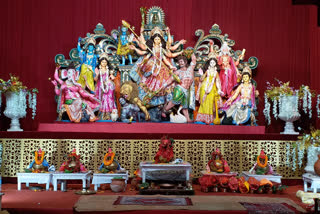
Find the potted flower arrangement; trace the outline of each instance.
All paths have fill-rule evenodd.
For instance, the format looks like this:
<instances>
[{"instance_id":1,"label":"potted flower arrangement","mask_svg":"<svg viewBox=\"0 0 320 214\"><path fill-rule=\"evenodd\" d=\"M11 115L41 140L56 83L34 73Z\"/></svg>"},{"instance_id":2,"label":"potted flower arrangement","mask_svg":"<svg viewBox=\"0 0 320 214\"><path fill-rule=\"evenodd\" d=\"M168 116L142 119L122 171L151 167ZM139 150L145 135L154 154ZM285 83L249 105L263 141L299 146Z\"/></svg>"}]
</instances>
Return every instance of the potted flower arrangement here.
<instances>
[{"instance_id":1,"label":"potted flower arrangement","mask_svg":"<svg viewBox=\"0 0 320 214\"><path fill-rule=\"evenodd\" d=\"M302 166L304 157L306 152L307 152L307 166L305 167L305 171L309 173L315 173L314 166L315 168L315 164L318 159L318 154L320 154L320 129L311 128L310 134L306 133L305 132L302 136L298 136L298 138L297 142L293 144L289 143L287 143L286 148L287 153L286 156L286 163L288 167L293 167L291 168L295 171L297 168L297 164L300 169ZM292 162L290 162L290 157L292 160Z\"/></svg>"},{"instance_id":2,"label":"potted flower arrangement","mask_svg":"<svg viewBox=\"0 0 320 214\"><path fill-rule=\"evenodd\" d=\"M272 124L271 123L271 104L269 101L270 99L273 105L272 112L275 119L281 118L280 119L286 122L285 129L281 134L300 134L294 130L293 122L300 118L299 107L302 105L303 110L307 114L308 114L310 119L312 116L312 98L314 95L311 91L309 87L302 85L299 89L295 89L292 87L290 87L290 82L283 83L282 81L276 79L279 85L280 86L276 86L267 82L267 89L264 94L265 106L263 112L266 119L268 125ZM298 100L303 100L302 104Z\"/></svg>"},{"instance_id":3,"label":"potted flower arrangement","mask_svg":"<svg viewBox=\"0 0 320 214\"><path fill-rule=\"evenodd\" d=\"M37 98L36 94L39 91L35 88L33 89L29 89L20 82L18 77L10 74L10 79L7 81L0 79L0 108L1 106L1 94L4 93L6 97L6 108L4 112L4 115L11 119L11 127L7 131L24 131L20 128L19 119L26 116L26 111L27 107L32 109L32 119L34 119L36 115L36 110ZM29 105L27 106L27 95L28 97L28 103Z\"/></svg>"}]
</instances>

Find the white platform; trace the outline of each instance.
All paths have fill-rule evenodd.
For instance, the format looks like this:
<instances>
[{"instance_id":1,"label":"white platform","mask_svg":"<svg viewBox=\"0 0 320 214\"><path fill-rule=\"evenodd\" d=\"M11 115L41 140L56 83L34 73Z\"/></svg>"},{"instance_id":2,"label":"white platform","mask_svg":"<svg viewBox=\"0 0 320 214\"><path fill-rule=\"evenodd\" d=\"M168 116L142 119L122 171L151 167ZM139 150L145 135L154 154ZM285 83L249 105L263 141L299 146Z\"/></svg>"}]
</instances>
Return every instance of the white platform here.
<instances>
[{"instance_id":1,"label":"white platform","mask_svg":"<svg viewBox=\"0 0 320 214\"><path fill-rule=\"evenodd\" d=\"M140 165L139 165L142 175L142 182L144 183L146 180L146 176L147 172L162 171L181 171L185 172L186 177L186 181L189 181L191 170L192 172L192 167L190 163L186 162L184 162L180 164L166 163L162 163L156 164L152 162L140 162Z\"/></svg>"},{"instance_id":2,"label":"white platform","mask_svg":"<svg viewBox=\"0 0 320 214\"><path fill-rule=\"evenodd\" d=\"M213 172L201 171L201 174L204 175L212 175L216 176L220 177L218 176L230 177L234 177L238 175L238 173L236 172L223 173Z\"/></svg>"},{"instance_id":3,"label":"white platform","mask_svg":"<svg viewBox=\"0 0 320 214\"><path fill-rule=\"evenodd\" d=\"M282 176L278 174L275 173L271 175L262 175L252 174L247 171L243 171L242 173L242 177L243 175L247 181L250 177L254 177L254 178L259 181L263 179L268 179L270 181L275 182L281 184L281 180Z\"/></svg>"},{"instance_id":4,"label":"white platform","mask_svg":"<svg viewBox=\"0 0 320 214\"><path fill-rule=\"evenodd\" d=\"M83 189L90 187L90 182L92 173L90 170L89 172L79 173L71 173L57 172L53 172L52 175L52 182L54 187L54 191L57 191L57 187L58 183L61 183L61 191L66 191L66 181L69 180L82 180L83 185Z\"/></svg>"},{"instance_id":5,"label":"white platform","mask_svg":"<svg viewBox=\"0 0 320 214\"><path fill-rule=\"evenodd\" d=\"M111 183L113 178L116 177L123 177L121 178L125 179L125 183L127 186L128 177L129 179L128 171L124 171L123 173L94 173L93 175L92 184L94 184L94 190L97 191L101 184L106 184Z\"/></svg>"},{"instance_id":6,"label":"white platform","mask_svg":"<svg viewBox=\"0 0 320 214\"><path fill-rule=\"evenodd\" d=\"M30 183L46 184L46 190L49 190L49 186L51 182L52 178L52 173L17 173L18 182L18 190L21 190L21 185L22 183L26 183L26 185L28 188Z\"/></svg>"},{"instance_id":7,"label":"white platform","mask_svg":"<svg viewBox=\"0 0 320 214\"><path fill-rule=\"evenodd\" d=\"M303 177L304 185L304 192L310 191L314 191L312 192L317 193L319 189L319 193L320 191L320 176L310 173L306 173L301 177ZM311 184L310 188L308 188L308 183Z\"/></svg>"}]
</instances>

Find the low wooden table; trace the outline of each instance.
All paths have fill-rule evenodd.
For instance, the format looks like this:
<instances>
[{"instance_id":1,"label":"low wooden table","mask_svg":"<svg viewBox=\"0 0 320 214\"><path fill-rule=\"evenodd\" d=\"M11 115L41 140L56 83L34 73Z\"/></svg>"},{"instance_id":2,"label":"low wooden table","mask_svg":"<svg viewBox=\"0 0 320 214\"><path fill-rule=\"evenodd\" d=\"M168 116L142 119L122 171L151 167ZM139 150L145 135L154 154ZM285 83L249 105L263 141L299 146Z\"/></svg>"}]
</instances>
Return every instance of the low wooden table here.
<instances>
[{"instance_id":1,"label":"low wooden table","mask_svg":"<svg viewBox=\"0 0 320 214\"><path fill-rule=\"evenodd\" d=\"M317 193L318 189L320 189L320 176L314 174L308 173L304 173L302 177L303 177L304 185L304 192L307 192L308 190L310 191L314 191L312 192ZM312 184L311 185L310 188L308 188L308 183Z\"/></svg>"},{"instance_id":2,"label":"low wooden table","mask_svg":"<svg viewBox=\"0 0 320 214\"><path fill-rule=\"evenodd\" d=\"M125 183L127 186L128 177L129 179L128 171L124 171L123 173L117 172L119 173L94 173L93 175L92 184L94 184L94 190L97 191L101 184L104 184L111 183L111 180L115 177L123 177L121 178L125 179Z\"/></svg>"},{"instance_id":3,"label":"low wooden table","mask_svg":"<svg viewBox=\"0 0 320 214\"><path fill-rule=\"evenodd\" d=\"M52 173L33 173L29 172L31 173L17 173L18 183L17 181L18 185L17 189L20 190L21 190L21 183L26 183L26 185L28 188L30 183L46 184L46 190L49 190L49 186L51 182L52 178Z\"/></svg>"},{"instance_id":4,"label":"low wooden table","mask_svg":"<svg viewBox=\"0 0 320 214\"><path fill-rule=\"evenodd\" d=\"M61 184L61 191L66 191L66 181L69 180L82 180L83 185L83 189L85 189L88 187L90 187L90 182L92 173L90 170L89 172L77 173L71 173L57 172L53 172L52 175L52 182L54 187L54 191L57 191L57 186L59 181Z\"/></svg>"},{"instance_id":5,"label":"low wooden table","mask_svg":"<svg viewBox=\"0 0 320 214\"><path fill-rule=\"evenodd\" d=\"M269 175L262 175L252 174L247 171L243 171L242 173L242 177L243 175L247 181L250 177L253 177L259 181L263 179L268 179L269 181L281 184L281 180L282 176L279 174L273 173L275 174Z\"/></svg>"},{"instance_id":6,"label":"low wooden table","mask_svg":"<svg viewBox=\"0 0 320 214\"><path fill-rule=\"evenodd\" d=\"M147 172L158 171L184 171L186 175L186 181L189 181L191 170L192 172L192 167L190 163L186 162L180 163L181 164L167 163L162 163L156 164L152 162L140 162L140 164L139 166L141 170L142 176L142 182L146 182L146 174Z\"/></svg>"}]
</instances>

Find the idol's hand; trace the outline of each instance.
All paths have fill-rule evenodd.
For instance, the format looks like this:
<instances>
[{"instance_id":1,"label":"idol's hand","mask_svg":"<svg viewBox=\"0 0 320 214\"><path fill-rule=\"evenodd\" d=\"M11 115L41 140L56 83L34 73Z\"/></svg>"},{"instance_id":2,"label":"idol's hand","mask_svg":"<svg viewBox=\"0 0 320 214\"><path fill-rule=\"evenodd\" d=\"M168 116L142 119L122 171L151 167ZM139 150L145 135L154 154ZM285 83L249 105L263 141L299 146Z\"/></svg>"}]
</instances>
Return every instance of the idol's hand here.
<instances>
[{"instance_id":1,"label":"idol's hand","mask_svg":"<svg viewBox=\"0 0 320 214\"><path fill-rule=\"evenodd\" d=\"M129 49L134 50L137 48L133 45L129 45Z\"/></svg>"},{"instance_id":2,"label":"idol's hand","mask_svg":"<svg viewBox=\"0 0 320 214\"><path fill-rule=\"evenodd\" d=\"M212 45L214 44L213 40L209 40L209 44Z\"/></svg>"},{"instance_id":3,"label":"idol's hand","mask_svg":"<svg viewBox=\"0 0 320 214\"><path fill-rule=\"evenodd\" d=\"M51 81L54 86L57 86L57 84L56 80L53 80Z\"/></svg>"},{"instance_id":4,"label":"idol's hand","mask_svg":"<svg viewBox=\"0 0 320 214\"><path fill-rule=\"evenodd\" d=\"M199 70L200 71L198 71L201 76L205 73L203 71L201 67Z\"/></svg>"},{"instance_id":5,"label":"idol's hand","mask_svg":"<svg viewBox=\"0 0 320 214\"><path fill-rule=\"evenodd\" d=\"M179 41L180 45L182 45L186 44L187 40L183 40L185 39Z\"/></svg>"}]
</instances>

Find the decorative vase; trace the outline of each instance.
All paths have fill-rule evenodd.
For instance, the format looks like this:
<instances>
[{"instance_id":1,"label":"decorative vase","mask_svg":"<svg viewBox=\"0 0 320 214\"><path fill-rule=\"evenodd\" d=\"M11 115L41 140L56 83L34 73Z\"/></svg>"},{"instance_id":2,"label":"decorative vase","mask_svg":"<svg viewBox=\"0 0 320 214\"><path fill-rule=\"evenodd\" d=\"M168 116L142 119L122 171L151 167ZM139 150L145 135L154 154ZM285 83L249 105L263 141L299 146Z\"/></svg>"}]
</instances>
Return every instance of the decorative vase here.
<instances>
[{"instance_id":1,"label":"decorative vase","mask_svg":"<svg viewBox=\"0 0 320 214\"><path fill-rule=\"evenodd\" d=\"M307 164L305 168L305 171L308 173L315 174L314 166L317 160L318 160L318 156L320 153L320 147L315 147L312 145L308 147L307 154Z\"/></svg>"},{"instance_id":2,"label":"decorative vase","mask_svg":"<svg viewBox=\"0 0 320 214\"><path fill-rule=\"evenodd\" d=\"M20 127L19 119L25 117L26 115L26 107L27 109L26 102L26 92L21 90L17 92L7 92L5 93L6 99L6 108L4 112L5 116L11 119L11 125L9 129L6 131L24 131Z\"/></svg>"},{"instance_id":3,"label":"decorative vase","mask_svg":"<svg viewBox=\"0 0 320 214\"><path fill-rule=\"evenodd\" d=\"M294 96L282 96L280 97L280 101L281 105L280 106L279 113L278 117L282 120L286 122L284 129L284 132L281 132L281 134L296 135L300 134L298 133L300 132L295 132L293 122L299 119L301 115L299 114L298 109L298 100L297 96L293 95Z\"/></svg>"},{"instance_id":4,"label":"decorative vase","mask_svg":"<svg viewBox=\"0 0 320 214\"><path fill-rule=\"evenodd\" d=\"M125 179L112 179L112 181L110 185L111 190L114 192L116 192L116 193L125 191Z\"/></svg>"},{"instance_id":5,"label":"decorative vase","mask_svg":"<svg viewBox=\"0 0 320 214\"><path fill-rule=\"evenodd\" d=\"M318 155L318 160L315 162L314 167L315 175L316 173L319 177L320 175L320 155Z\"/></svg>"}]
</instances>

